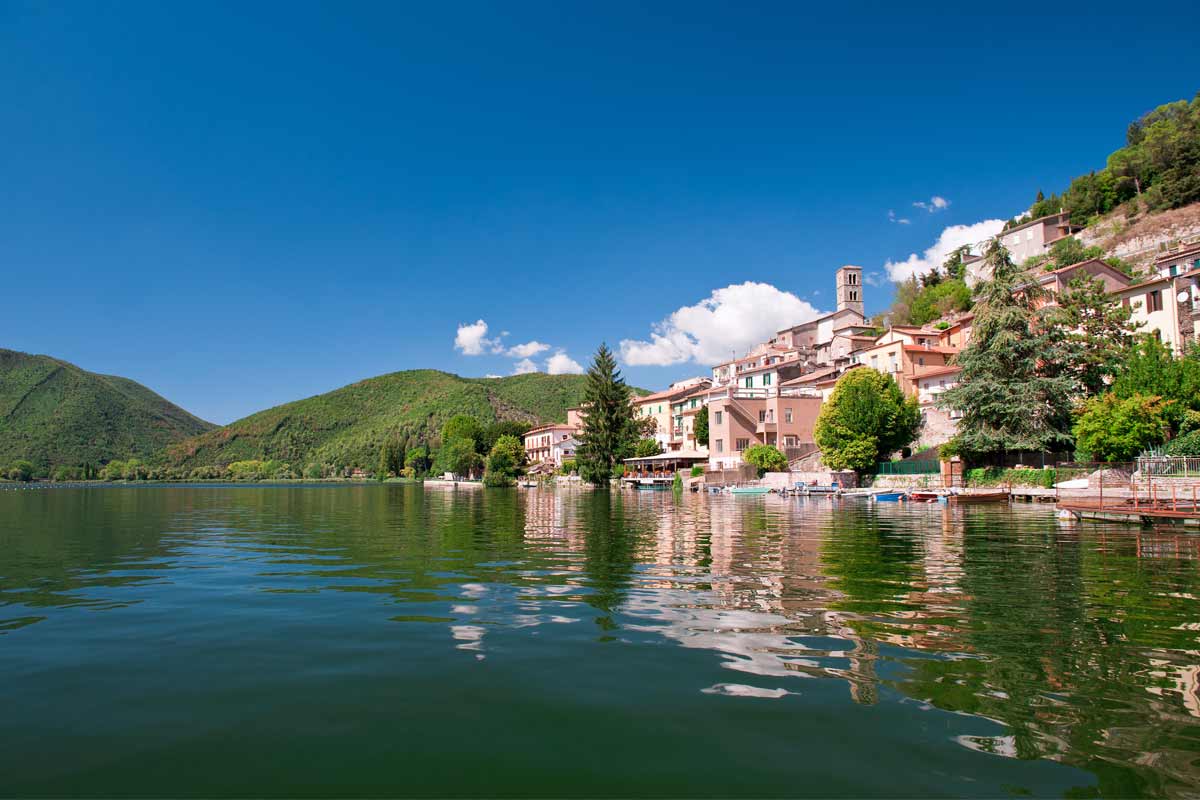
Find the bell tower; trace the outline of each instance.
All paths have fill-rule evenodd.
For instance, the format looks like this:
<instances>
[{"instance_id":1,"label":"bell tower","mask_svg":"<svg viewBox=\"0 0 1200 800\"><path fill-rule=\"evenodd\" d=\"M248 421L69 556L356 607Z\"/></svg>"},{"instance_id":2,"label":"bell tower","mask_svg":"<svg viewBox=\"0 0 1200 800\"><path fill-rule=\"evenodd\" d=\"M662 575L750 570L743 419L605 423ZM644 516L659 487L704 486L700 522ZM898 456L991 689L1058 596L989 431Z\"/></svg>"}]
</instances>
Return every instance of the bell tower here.
<instances>
[{"instance_id":1,"label":"bell tower","mask_svg":"<svg viewBox=\"0 0 1200 800\"><path fill-rule=\"evenodd\" d=\"M836 271L836 288L837 310L851 309L864 316L862 276L862 267L846 265Z\"/></svg>"}]
</instances>

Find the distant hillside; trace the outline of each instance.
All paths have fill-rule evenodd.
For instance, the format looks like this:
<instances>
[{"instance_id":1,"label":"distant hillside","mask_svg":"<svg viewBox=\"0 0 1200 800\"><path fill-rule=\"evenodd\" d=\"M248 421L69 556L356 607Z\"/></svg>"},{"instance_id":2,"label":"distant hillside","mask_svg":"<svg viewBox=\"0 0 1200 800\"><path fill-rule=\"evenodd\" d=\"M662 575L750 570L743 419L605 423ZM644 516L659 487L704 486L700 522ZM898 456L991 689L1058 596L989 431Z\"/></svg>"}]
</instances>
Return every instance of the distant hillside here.
<instances>
[{"instance_id":1,"label":"distant hillside","mask_svg":"<svg viewBox=\"0 0 1200 800\"><path fill-rule=\"evenodd\" d=\"M194 416L131 379L90 373L72 364L50 357L0 349L0 465L27 458L41 470L60 465L74 466L136 456L144 458L162 450L166 445L216 427Z\"/></svg>"},{"instance_id":2,"label":"distant hillside","mask_svg":"<svg viewBox=\"0 0 1200 800\"><path fill-rule=\"evenodd\" d=\"M271 408L168 447L165 456L169 467L192 469L254 459L274 459L300 467L313 463L368 467L376 465L380 447L391 437L407 438L413 442L436 435L445 421L455 414L469 414L483 421L516 420L533 424L566 420L566 410L582 400L585 377L577 375L550 375L535 373L501 378L465 378L434 370L415 370L398 372L364 380L328 393Z\"/></svg>"}]
</instances>

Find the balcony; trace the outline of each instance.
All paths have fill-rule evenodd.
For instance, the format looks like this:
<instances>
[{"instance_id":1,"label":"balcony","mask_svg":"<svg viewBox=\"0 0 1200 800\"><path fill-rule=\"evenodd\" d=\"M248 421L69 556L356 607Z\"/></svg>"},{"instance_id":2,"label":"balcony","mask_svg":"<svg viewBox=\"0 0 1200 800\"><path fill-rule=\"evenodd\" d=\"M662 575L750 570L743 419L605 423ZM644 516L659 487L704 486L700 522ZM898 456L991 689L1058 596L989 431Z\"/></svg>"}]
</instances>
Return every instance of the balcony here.
<instances>
[{"instance_id":1,"label":"balcony","mask_svg":"<svg viewBox=\"0 0 1200 800\"><path fill-rule=\"evenodd\" d=\"M775 420L758 421L756 428L756 433L760 435L770 433L778 433L778 424Z\"/></svg>"}]
</instances>

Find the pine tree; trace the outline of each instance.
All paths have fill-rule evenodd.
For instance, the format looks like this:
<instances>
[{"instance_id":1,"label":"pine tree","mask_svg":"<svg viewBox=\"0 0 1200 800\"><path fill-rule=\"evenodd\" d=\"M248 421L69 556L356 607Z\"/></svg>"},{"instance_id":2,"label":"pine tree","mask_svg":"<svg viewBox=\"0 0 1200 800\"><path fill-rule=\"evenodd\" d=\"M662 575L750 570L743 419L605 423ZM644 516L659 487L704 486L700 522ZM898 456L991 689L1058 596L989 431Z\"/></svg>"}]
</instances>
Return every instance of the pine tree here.
<instances>
[{"instance_id":1,"label":"pine tree","mask_svg":"<svg viewBox=\"0 0 1200 800\"><path fill-rule=\"evenodd\" d=\"M1061 329L1043 319L1036 308L1045 291L1025 272L1014 265L1006 249L994 238L984 255L992 278L978 287L979 296L970 344L956 358L962 370L959 384L942 395L942 406L962 411L957 439L960 451L975 455L1002 455L1011 451L1034 451L1057 450L1071 446L1071 407L1077 384L1064 369L1065 355Z\"/></svg>"},{"instance_id":2,"label":"pine tree","mask_svg":"<svg viewBox=\"0 0 1200 800\"><path fill-rule=\"evenodd\" d=\"M581 410L584 415L576 456L577 469L581 478L597 486L605 486L614 473L614 467L620 464L622 459L631 455L637 439L637 431L630 402L630 389L621 377L612 353L605 344L601 344L588 370Z\"/></svg>"},{"instance_id":3,"label":"pine tree","mask_svg":"<svg viewBox=\"0 0 1200 800\"><path fill-rule=\"evenodd\" d=\"M1130 353L1138 324L1131 322L1131 310L1124 307L1116 297L1107 293L1103 281L1082 276L1071 281L1066 290L1058 296L1058 307L1053 315L1053 321L1064 329L1067 357L1064 362L1067 373L1076 380L1083 392L1089 396L1100 394L1121 370Z\"/></svg>"}]
</instances>

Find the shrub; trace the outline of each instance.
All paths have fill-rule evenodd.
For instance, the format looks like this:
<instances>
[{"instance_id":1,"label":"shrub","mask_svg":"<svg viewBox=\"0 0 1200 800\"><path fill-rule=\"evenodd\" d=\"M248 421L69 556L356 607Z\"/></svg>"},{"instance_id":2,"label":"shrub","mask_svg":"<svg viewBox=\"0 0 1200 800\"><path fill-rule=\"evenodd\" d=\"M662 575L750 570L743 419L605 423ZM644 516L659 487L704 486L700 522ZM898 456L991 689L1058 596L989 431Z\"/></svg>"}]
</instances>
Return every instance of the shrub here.
<instances>
[{"instance_id":1,"label":"shrub","mask_svg":"<svg viewBox=\"0 0 1200 800\"><path fill-rule=\"evenodd\" d=\"M570 475L576 471L576 463L574 459L564 459L560 467L559 472L563 475Z\"/></svg>"},{"instance_id":2,"label":"shrub","mask_svg":"<svg viewBox=\"0 0 1200 800\"><path fill-rule=\"evenodd\" d=\"M699 465L692 465L690 472L690 476L694 478L703 476L705 473L705 468Z\"/></svg>"},{"instance_id":3,"label":"shrub","mask_svg":"<svg viewBox=\"0 0 1200 800\"><path fill-rule=\"evenodd\" d=\"M1200 429L1194 429L1168 442L1163 450L1165 455L1179 457L1200 457Z\"/></svg>"},{"instance_id":4,"label":"shrub","mask_svg":"<svg viewBox=\"0 0 1200 800\"><path fill-rule=\"evenodd\" d=\"M662 449L661 444L655 439L646 438L638 441L636 445L634 455L639 458L644 458L662 454Z\"/></svg>"},{"instance_id":5,"label":"shrub","mask_svg":"<svg viewBox=\"0 0 1200 800\"><path fill-rule=\"evenodd\" d=\"M32 480L34 472L34 467L33 463L27 460L20 459L13 462L7 471L7 477L11 480L16 481L27 482Z\"/></svg>"},{"instance_id":6,"label":"shrub","mask_svg":"<svg viewBox=\"0 0 1200 800\"><path fill-rule=\"evenodd\" d=\"M1168 426L1167 410L1170 403L1158 396L1135 394L1123 399L1110 392L1088 402L1077 421L1074 430L1077 440L1077 446L1103 461L1129 461L1148 447L1163 443Z\"/></svg>"},{"instance_id":7,"label":"shrub","mask_svg":"<svg viewBox=\"0 0 1200 800\"><path fill-rule=\"evenodd\" d=\"M755 444L746 449L743 453L743 460L757 468L759 477L768 472L775 472L787 470L788 462L786 456L775 447L771 445Z\"/></svg>"}]
</instances>

